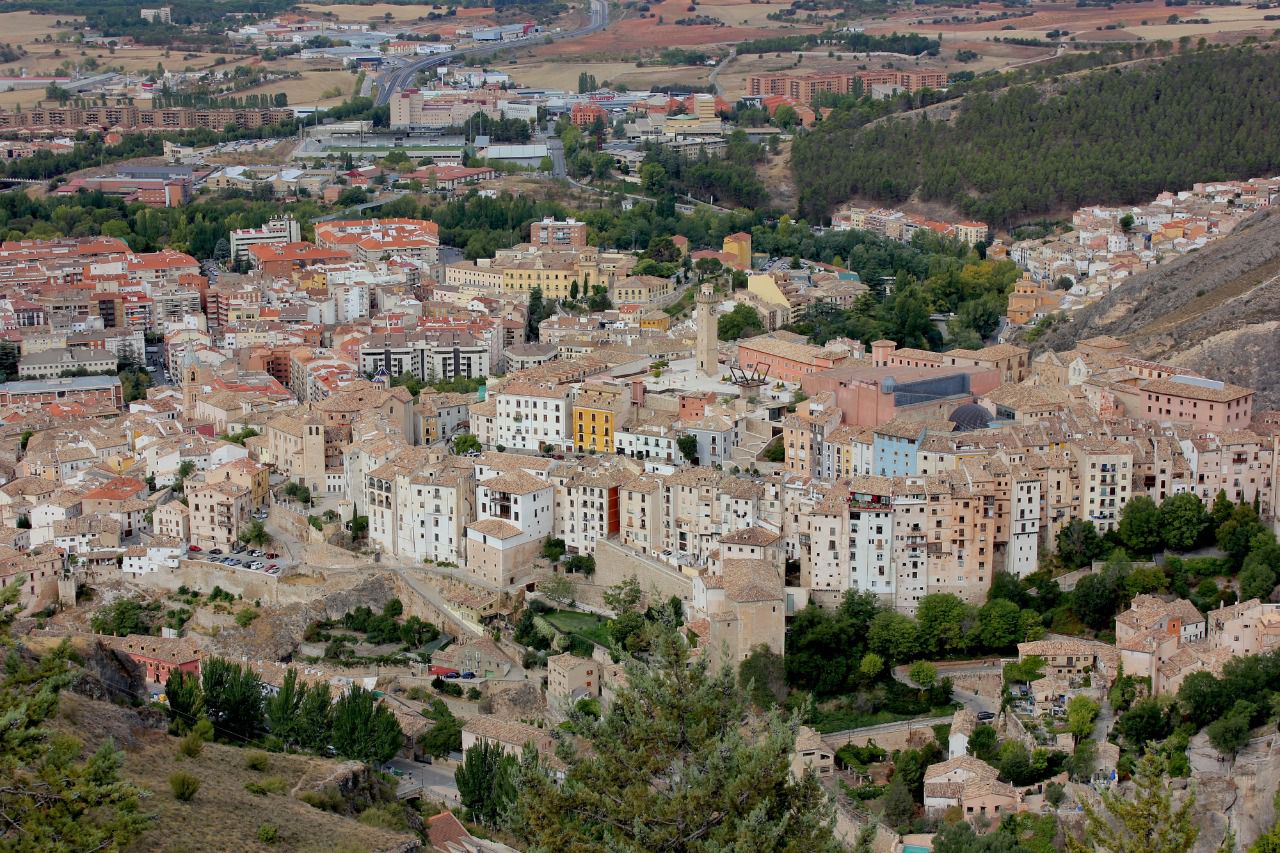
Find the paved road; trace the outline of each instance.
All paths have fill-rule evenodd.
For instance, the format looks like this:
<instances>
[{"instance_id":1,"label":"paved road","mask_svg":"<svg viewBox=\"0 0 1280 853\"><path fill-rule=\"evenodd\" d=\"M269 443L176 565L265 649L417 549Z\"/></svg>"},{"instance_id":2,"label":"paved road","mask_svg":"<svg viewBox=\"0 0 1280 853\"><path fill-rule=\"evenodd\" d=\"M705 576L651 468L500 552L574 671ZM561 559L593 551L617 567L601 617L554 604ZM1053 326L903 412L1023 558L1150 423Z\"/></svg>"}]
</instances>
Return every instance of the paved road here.
<instances>
[{"instance_id":1,"label":"paved road","mask_svg":"<svg viewBox=\"0 0 1280 853\"><path fill-rule=\"evenodd\" d=\"M454 763L438 760L431 764L421 763L402 758L391 759L388 765L402 773L396 795L401 799L421 794L428 799L437 799L445 801L446 805L454 806L459 804L459 796L454 777Z\"/></svg>"},{"instance_id":2,"label":"paved road","mask_svg":"<svg viewBox=\"0 0 1280 853\"><path fill-rule=\"evenodd\" d=\"M552 177L557 178L567 178L567 170L564 155L564 149L562 140L557 136L547 138L548 153L552 160L553 167L552 172Z\"/></svg>"},{"instance_id":3,"label":"paved road","mask_svg":"<svg viewBox=\"0 0 1280 853\"><path fill-rule=\"evenodd\" d=\"M953 687L953 698L973 713L999 713L1001 700ZM938 667L939 678L968 674L989 674L1002 672L1000 667L986 660L973 662L972 666L960 664L943 664ZM908 676L909 666L903 665L892 669L891 673L894 679L913 688L920 688Z\"/></svg>"},{"instance_id":4,"label":"paved road","mask_svg":"<svg viewBox=\"0 0 1280 853\"><path fill-rule=\"evenodd\" d=\"M447 53L423 58L384 72L377 77L377 92L375 103L381 105L388 103L392 93L411 86L419 72L452 62L464 56L483 56L506 49L521 46L519 42L499 42L469 47ZM586 26L564 33L545 35L555 41L575 39L603 30L609 22L609 10L607 0L590 0L590 20Z\"/></svg>"}]
</instances>

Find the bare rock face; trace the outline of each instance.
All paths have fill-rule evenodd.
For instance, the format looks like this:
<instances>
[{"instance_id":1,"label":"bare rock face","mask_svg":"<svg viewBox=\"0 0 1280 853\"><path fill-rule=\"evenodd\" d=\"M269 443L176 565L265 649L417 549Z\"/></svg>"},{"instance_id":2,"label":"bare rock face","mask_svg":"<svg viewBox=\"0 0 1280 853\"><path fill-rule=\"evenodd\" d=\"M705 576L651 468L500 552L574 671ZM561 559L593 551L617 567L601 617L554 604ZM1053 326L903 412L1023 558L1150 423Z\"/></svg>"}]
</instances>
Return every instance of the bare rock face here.
<instances>
[{"instance_id":1,"label":"bare rock face","mask_svg":"<svg viewBox=\"0 0 1280 853\"><path fill-rule=\"evenodd\" d=\"M1263 211L1241 224L1234 233L1204 249L1172 260L1130 278L1097 303L1074 314L1071 323L1058 326L1045 335L1044 344L1054 350L1070 349L1077 340L1104 334L1128 340L1141 356L1184 366L1216 378L1257 389L1259 395L1255 409L1280 406L1280 373L1272 368L1280 354L1280 284L1280 211Z\"/></svg>"},{"instance_id":2,"label":"bare rock face","mask_svg":"<svg viewBox=\"0 0 1280 853\"><path fill-rule=\"evenodd\" d=\"M1196 801L1194 813L1200 834L1194 849L1195 853L1211 853L1218 850L1228 830L1234 833L1238 849L1246 849L1276 821L1274 799L1280 784L1280 737L1271 726L1253 731L1252 741L1232 760L1219 761L1219 755L1203 733L1193 737L1187 751L1193 767L1192 778Z\"/></svg>"},{"instance_id":3,"label":"bare rock face","mask_svg":"<svg viewBox=\"0 0 1280 853\"><path fill-rule=\"evenodd\" d=\"M492 702L494 714L504 718L525 720L529 719L542 718L546 712L546 705L539 686L532 682L494 689L490 694Z\"/></svg>"},{"instance_id":4,"label":"bare rock face","mask_svg":"<svg viewBox=\"0 0 1280 853\"><path fill-rule=\"evenodd\" d=\"M245 628L228 628L206 642L218 653L234 656L244 655L261 660L283 660L294 652L308 625L318 620L335 619L361 606L367 606L378 612L395 594L393 583L385 573L376 573L347 588L335 590L318 589L314 599L305 603L297 603L269 610Z\"/></svg>"}]
</instances>

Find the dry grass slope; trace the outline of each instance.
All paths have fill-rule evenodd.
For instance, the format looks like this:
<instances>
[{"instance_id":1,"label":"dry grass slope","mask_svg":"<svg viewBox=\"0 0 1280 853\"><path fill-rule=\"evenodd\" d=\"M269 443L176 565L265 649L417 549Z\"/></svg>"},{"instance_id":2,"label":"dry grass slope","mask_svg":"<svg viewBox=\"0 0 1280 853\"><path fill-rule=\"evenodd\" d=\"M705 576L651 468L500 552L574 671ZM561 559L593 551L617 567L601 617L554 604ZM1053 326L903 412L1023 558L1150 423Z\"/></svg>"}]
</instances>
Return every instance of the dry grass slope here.
<instances>
[{"instance_id":1,"label":"dry grass slope","mask_svg":"<svg viewBox=\"0 0 1280 853\"><path fill-rule=\"evenodd\" d=\"M369 827L351 818L315 809L293 796L329 778L340 765L335 762L307 756L271 754L269 768L263 773L245 768L248 750L207 743L197 758L178 758L178 739L143 725L137 712L65 692L60 699L60 719L67 729L92 747L110 736L125 752L124 775L151 793L143 802L144 811L157 816L152 828L135 841L131 850L170 853L205 851L395 851L414 841L413 836ZM199 778L201 785L192 802L179 802L170 791L168 777L179 770ZM275 778L283 780L286 793L261 796L245 790L245 784ZM262 823L272 823L279 831L274 845L262 844L257 835Z\"/></svg>"}]
</instances>

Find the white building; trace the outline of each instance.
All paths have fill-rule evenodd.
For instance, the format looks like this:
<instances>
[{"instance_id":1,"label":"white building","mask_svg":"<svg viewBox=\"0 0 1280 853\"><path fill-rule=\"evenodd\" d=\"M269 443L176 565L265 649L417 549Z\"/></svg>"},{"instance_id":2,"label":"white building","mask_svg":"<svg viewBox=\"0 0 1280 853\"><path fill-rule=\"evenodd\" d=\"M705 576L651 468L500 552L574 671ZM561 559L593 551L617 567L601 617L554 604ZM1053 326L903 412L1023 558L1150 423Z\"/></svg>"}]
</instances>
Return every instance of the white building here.
<instances>
[{"instance_id":1,"label":"white building","mask_svg":"<svg viewBox=\"0 0 1280 853\"><path fill-rule=\"evenodd\" d=\"M494 444L513 449L539 451L547 444L558 450L571 449L572 443L569 437L570 403L567 392L562 388L548 387L526 382L509 382L494 392L496 409L494 423Z\"/></svg>"},{"instance_id":2,"label":"white building","mask_svg":"<svg viewBox=\"0 0 1280 853\"><path fill-rule=\"evenodd\" d=\"M301 241L301 231L299 223L291 217L286 216L269 221L260 228L251 228L234 230L230 232L231 259L235 262L247 262L249 257L248 253L250 246L259 245L293 243Z\"/></svg>"}]
</instances>

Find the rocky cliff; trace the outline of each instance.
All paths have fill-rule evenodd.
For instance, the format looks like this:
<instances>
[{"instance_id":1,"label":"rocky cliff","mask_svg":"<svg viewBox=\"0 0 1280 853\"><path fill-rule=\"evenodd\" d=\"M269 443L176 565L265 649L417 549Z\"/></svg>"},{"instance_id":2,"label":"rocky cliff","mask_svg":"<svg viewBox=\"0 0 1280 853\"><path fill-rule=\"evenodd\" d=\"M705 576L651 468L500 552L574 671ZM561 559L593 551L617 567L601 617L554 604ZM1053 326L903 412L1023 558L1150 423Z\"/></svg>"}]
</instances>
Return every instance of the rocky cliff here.
<instances>
[{"instance_id":1,"label":"rocky cliff","mask_svg":"<svg viewBox=\"0 0 1280 853\"><path fill-rule=\"evenodd\" d=\"M1203 249L1160 265L1134 277L1094 305L1075 313L1070 323L1058 326L1045 336L1042 344L1057 351L1071 348L1076 341L1103 333L1128 340L1142 356L1199 371L1209 376L1257 389L1259 395L1255 409L1280 407L1280 372L1273 367L1280 362L1280 249L1280 211L1265 211L1254 216L1229 236Z\"/></svg>"}]
</instances>

